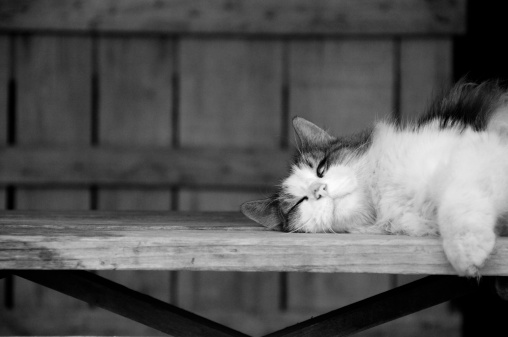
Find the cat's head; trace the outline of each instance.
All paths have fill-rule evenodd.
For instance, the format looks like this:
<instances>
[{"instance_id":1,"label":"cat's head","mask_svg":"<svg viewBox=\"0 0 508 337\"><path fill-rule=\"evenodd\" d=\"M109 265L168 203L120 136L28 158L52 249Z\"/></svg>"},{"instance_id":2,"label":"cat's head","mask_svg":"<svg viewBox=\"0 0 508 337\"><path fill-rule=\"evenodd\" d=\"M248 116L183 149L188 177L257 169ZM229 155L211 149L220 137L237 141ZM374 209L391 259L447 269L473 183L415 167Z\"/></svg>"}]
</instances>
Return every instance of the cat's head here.
<instances>
[{"instance_id":1,"label":"cat's head","mask_svg":"<svg viewBox=\"0 0 508 337\"><path fill-rule=\"evenodd\" d=\"M302 118L296 117L292 121L297 136L298 150L293 160L289 176L283 180L278 192L268 199L250 201L243 204L241 210L249 218L269 228L292 232L343 232L362 231L356 229L371 223L374 217L373 210L364 179L362 158L370 144L370 132L366 131L349 137L338 138L332 136L319 127Z\"/></svg>"}]
</instances>

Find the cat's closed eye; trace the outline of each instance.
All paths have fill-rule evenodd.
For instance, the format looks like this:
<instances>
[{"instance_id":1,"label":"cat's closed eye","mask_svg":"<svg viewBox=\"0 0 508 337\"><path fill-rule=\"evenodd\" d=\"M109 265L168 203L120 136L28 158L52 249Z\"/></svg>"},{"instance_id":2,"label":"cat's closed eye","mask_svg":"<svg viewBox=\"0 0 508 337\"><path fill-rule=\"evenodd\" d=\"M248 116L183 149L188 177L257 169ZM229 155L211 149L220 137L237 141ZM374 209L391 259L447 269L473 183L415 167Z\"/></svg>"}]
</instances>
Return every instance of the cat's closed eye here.
<instances>
[{"instance_id":1,"label":"cat's closed eye","mask_svg":"<svg viewBox=\"0 0 508 337\"><path fill-rule=\"evenodd\" d=\"M303 202L308 200L308 197L304 197L302 198L294 205L293 205L287 213L288 216L298 205L299 205Z\"/></svg>"},{"instance_id":2,"label":"cat's closed eye","mask_svg":"<svg viewBox=\"0 0 508 337\"><path fill-rule=\"evenodd\" d=\"M324 175L327 169L327 158L325 157L326 158L322 159L318 166L316 170L316 174L318 177L319 178L323 178Z\"/></svg>"}]
</instances>

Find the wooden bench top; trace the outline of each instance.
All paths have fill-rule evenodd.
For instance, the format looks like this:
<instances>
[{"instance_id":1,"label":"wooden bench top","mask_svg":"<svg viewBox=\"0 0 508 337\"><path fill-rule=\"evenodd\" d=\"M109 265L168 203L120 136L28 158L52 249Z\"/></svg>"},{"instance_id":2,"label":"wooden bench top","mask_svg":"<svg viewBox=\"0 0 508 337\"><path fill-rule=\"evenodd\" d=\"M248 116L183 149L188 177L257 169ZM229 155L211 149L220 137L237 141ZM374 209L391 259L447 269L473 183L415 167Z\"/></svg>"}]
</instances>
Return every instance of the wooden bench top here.
<instances>
[{"instance_id":1,"label":"wooden bench top","mask_svg":"<svg viewBox=\"0 0 508 337\"><path fill-rule=\"evenodd\" d=\"M0 269L80 270L192 270L243 271L292 271L382 273L405 274L455 274L445 257L439 237L415 237L387 235L318 234L285 233L267 230L235 212L96 212L46 212L4 211L0 214ZM495 252L481 271L482 275L508 275L508 238L499 238Z\"/></svg>"}]
</instances>

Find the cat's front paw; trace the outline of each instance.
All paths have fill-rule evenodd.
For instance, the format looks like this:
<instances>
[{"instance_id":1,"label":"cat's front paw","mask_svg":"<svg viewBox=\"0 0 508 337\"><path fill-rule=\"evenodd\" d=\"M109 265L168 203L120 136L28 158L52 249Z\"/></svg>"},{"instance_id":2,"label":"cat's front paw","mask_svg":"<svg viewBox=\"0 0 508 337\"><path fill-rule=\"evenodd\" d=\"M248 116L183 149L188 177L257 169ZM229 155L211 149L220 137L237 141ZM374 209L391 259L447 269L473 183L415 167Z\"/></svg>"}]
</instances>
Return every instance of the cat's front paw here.
<instances>
[{"instance_id":1,"label":"cat's front paw","mask_svg":"<svg viewBox=\"0 0 508 337\"><path fill-rule=\"evenodd\" d=\"M454 268L460 276L469 276L467 277L479 276L479 270L485 263L495 246L496 235L493 233L469 233L461 233L463 234L448 238L443 239L443 245L446 256Z\"/></svg>"}]
</instances>

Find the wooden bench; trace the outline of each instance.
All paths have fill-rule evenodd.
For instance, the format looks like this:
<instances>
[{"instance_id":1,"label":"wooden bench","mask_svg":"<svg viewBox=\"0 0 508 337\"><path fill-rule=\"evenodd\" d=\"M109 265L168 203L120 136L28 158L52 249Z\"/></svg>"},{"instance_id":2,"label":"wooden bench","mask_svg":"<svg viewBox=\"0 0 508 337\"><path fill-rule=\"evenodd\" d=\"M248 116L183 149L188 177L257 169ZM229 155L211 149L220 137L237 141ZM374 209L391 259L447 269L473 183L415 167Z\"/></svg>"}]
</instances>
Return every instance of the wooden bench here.
<instances>
[{"instance_id":1,"label":"wooden bench","mask_svg":"<svg viewBox=\"0 0 508 337\"><path fill-rule=\"evenodd\" d=\"M480 281L453 276L454 272L444 256L439 237L380 236L340 234L303 234L268 231L235 212L39 212L5 211L0 215L0 277L16 275L116 313L175 336L246 336L241 333L110 281L88 271L93 270L179 270L332 272L409 274L432 274L430 276L276 332L268 336L345 336L475 291L482 285L497 288L501 296L505 294L504 279L489 276L508 276L508 238L499 238L495 252L481 272L484 277Z\"/></svg>"},{"instance_id":2,"label":"wooden bench","mask_svg":"<svg viewBox=\"0 0 508 337\"><path fill-rule=\"evenodd\" d=\"M410 120L424 108L431 94L453 80L453 38L466 32L466 1L432 2L425 0L376 0L365 2L350 0L243 0L189 1L105 0L33 1L3 0L0 7L0 208L54 210L236 210L242 201L264 197L285 173L293 137L289 120L297 114L341 134L364 128L375 119L391 116L402 121ZM377 238L346 236L308 236L266 232L238 215L166 213L140 215L121 213L9 213L2 213L1 244L1 270L31 278L53 275L48 280L78 279L131 295L117 310L140 321L140 301L134 309L125 306L140 296L79 270L282 270L396 273L446 274L451 272L435 239L425 239L423 260L415 264L413 238ZM302 310L302 318L330 310L335 299L348 303L367 291L378 292L400 281L399 276L285 273L223 274L216 278L205 272L166 272L166 282L158 279L155 271L114 273L134 288L142 283L151 295L171 300L191 311L221 306L224 317L244 298L243 288L258 287L248 295L266 294L254 308L279 323L266 325L275 330L284 324L277 314ZM17 307L48 291L8 276L5 283L5 301ZM144 297L141 302L151 303L165 313L162 320L147 308L149 325L183 317L182 312ZM23 324L38 327L42 320L65 330L64 322L53 322L53 316L28 317L16 315ZM97 303L110 297L87 291L80 294L96 294L87 300ZM56 311L71 311L74 317L80 313L57 301ZM187 324L172 324L166 331L191 329L186 319ZM342 286L352 280L362 280L352 292ZM389 264L393 254L410 262ZM486 273L496 274L503 269L487 266ZM125 326L111 318L109 327ZM32 249L22 242L30 242L40 249ZM30 302L45 303L42 296ZM314 284L300 291L300 284ZM219 301L227 293L232 300ZM17 240L6 245L8 236Z\"/></svg>"}]
</instances>

